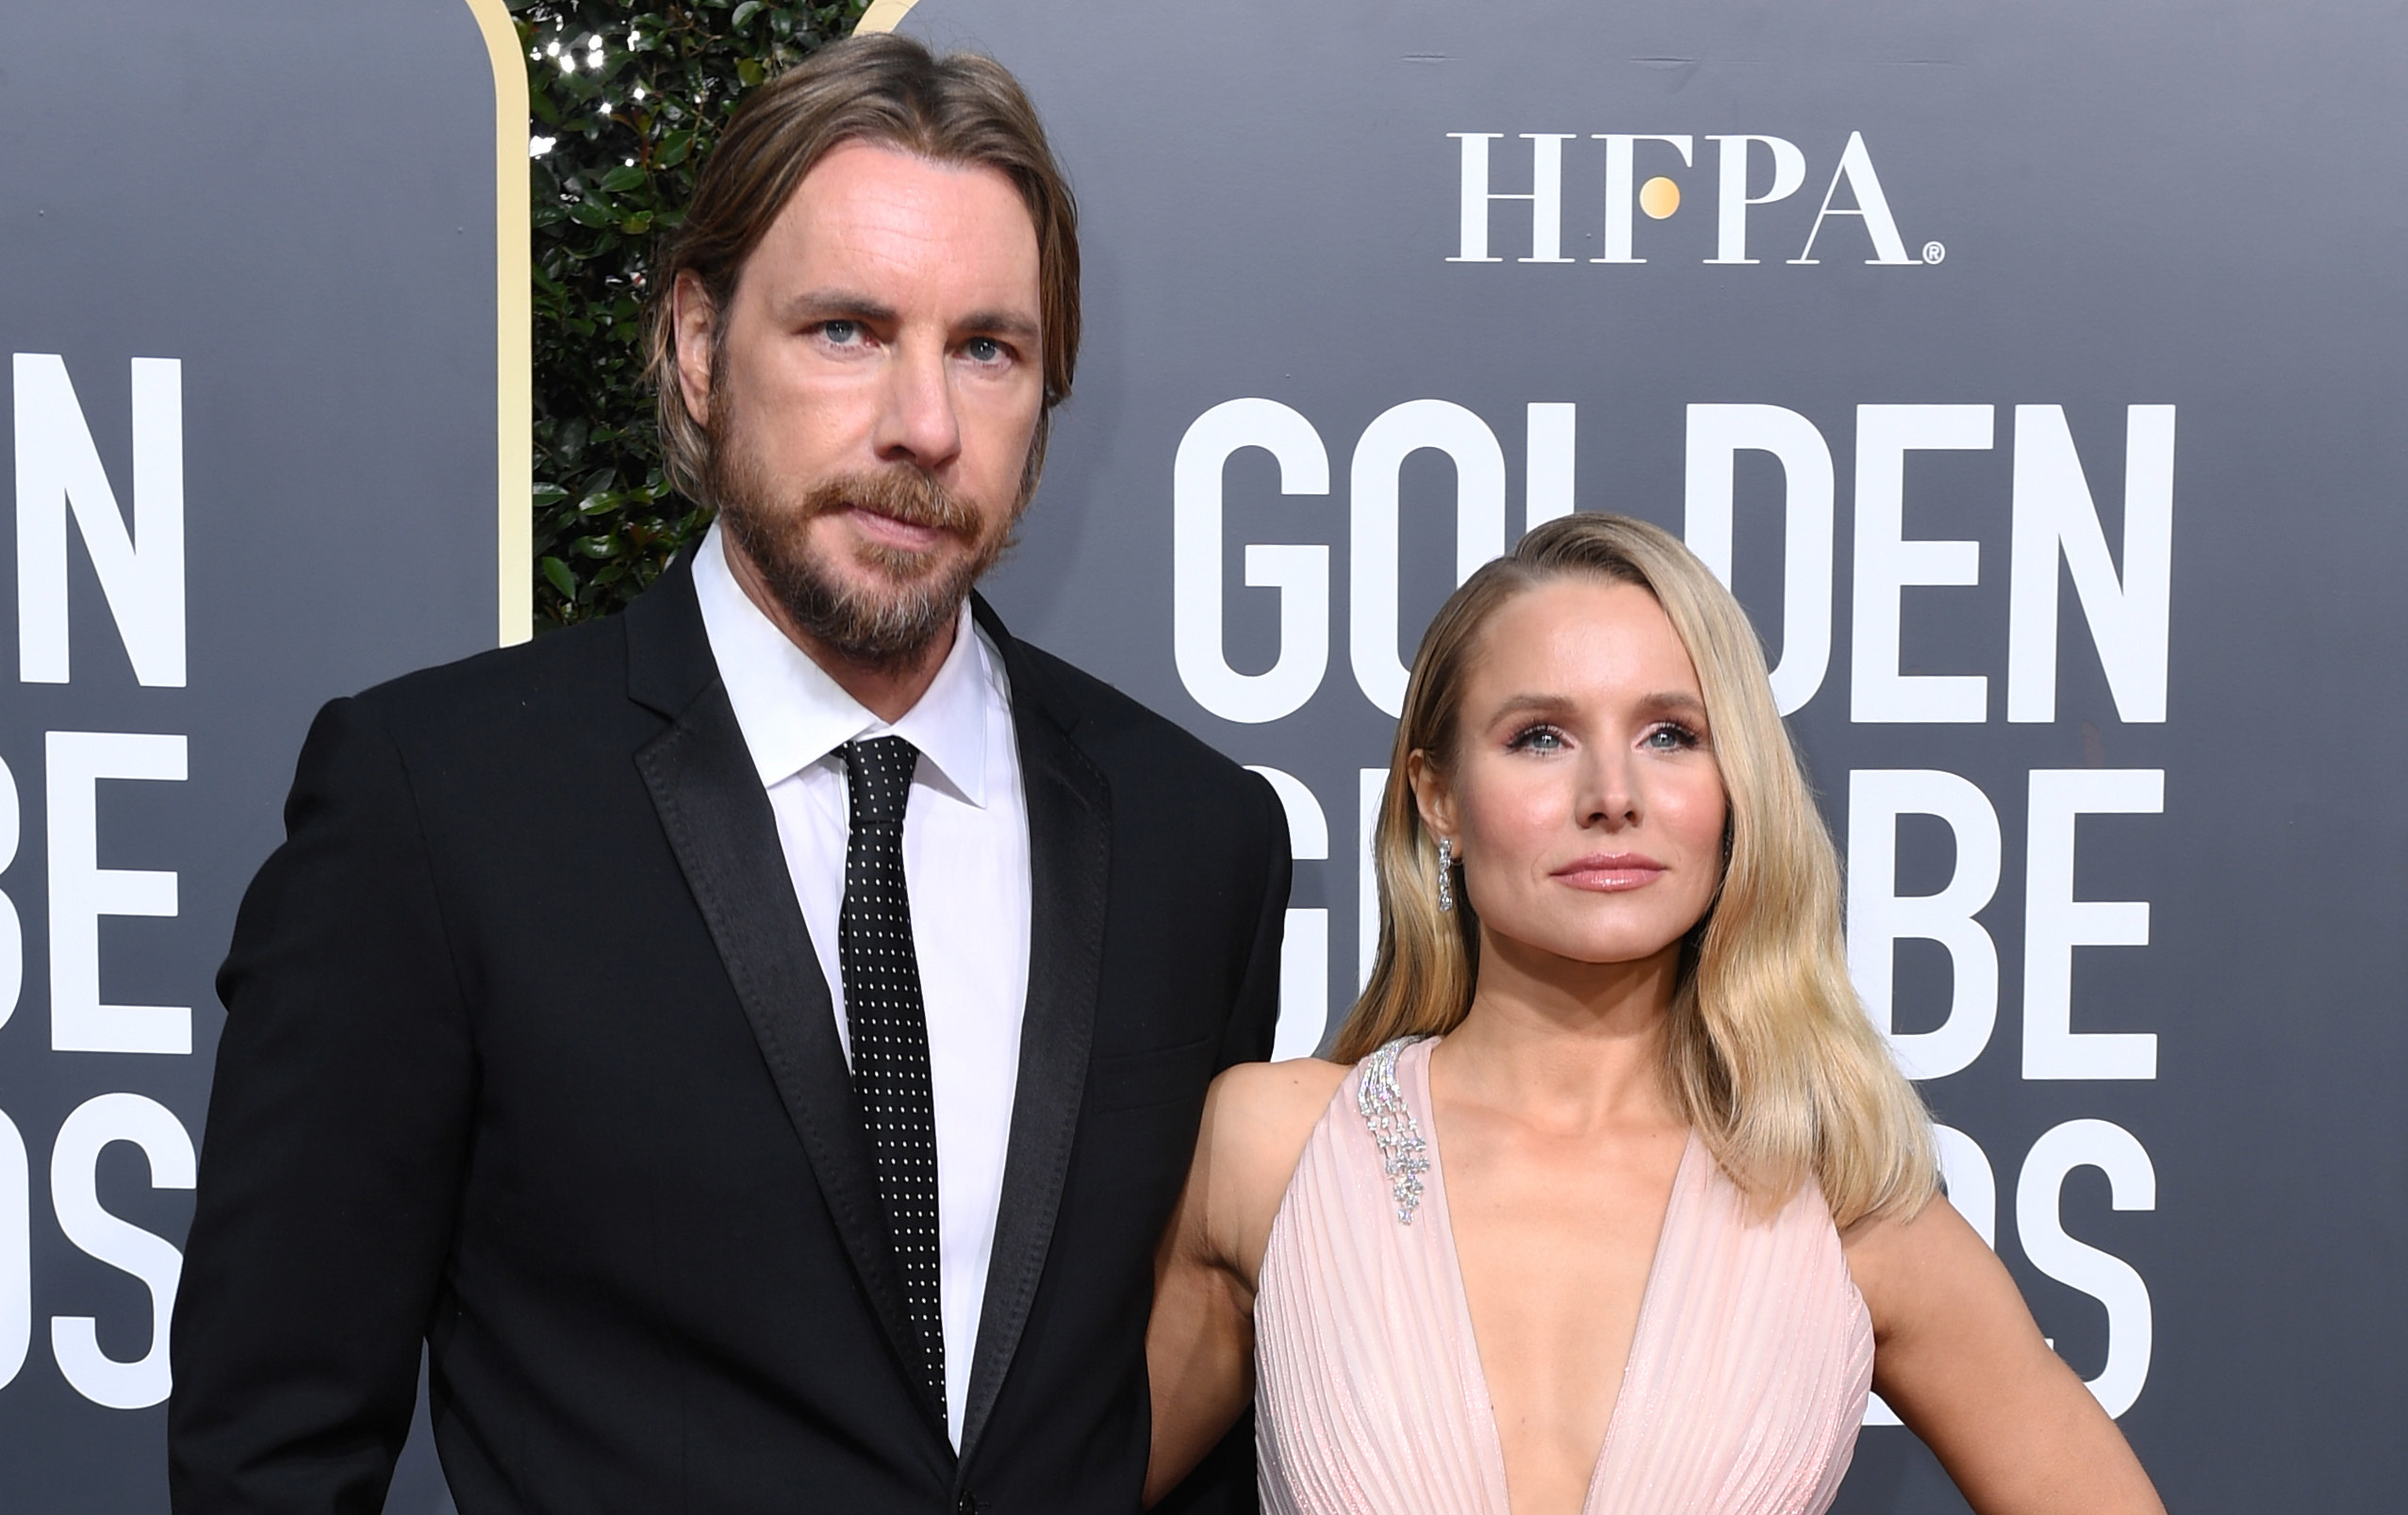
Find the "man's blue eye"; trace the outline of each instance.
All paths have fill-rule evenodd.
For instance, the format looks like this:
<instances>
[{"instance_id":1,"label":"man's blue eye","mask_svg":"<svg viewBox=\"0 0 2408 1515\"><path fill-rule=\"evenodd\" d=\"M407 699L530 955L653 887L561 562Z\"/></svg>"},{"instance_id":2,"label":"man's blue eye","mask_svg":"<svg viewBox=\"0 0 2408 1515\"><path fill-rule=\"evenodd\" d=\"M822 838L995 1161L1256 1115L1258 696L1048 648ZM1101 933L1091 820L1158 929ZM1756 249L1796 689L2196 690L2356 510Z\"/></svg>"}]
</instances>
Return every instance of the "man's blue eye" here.
<instances>
[{"instance_id":1,"label":"man's blue eye","mask_svg":"<svg viewBox=\"0 0 2408 1515\"><path fill-rule=\"evenodd\" d=\"M859 324L855 321L839 320L823 322L820 329L823 336L833 344L848 345L857 339L860 334Z\"/></svg>"},{"instance_id":2,"label":"man's blue eye","mask_svg":"<svg viewBox=\"0 0 2408 1515\"><path fill-rule=\"evenodd\" d=\"M1003 354L1001 344L993 338L979 338L971 339L965 349L974 362L986 363L998 360Z\"/></svg>"}]
</instances>

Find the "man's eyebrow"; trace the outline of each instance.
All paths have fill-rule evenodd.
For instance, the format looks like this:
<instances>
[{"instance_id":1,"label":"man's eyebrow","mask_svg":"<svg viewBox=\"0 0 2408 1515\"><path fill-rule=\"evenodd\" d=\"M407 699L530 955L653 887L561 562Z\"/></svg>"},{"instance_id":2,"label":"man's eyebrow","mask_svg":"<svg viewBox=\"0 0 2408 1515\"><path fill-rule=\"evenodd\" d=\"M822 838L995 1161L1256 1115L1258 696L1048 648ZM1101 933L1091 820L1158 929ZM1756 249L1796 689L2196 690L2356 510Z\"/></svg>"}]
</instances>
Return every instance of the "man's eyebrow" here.
<instances>
[{"instance_id":1,"label":"man's eyebrow","mask_svg":"<svg viewBox=\"0 0 2408 1515\"><path fill-rule=\"evenodd\" d=\"M796 325L829 320L855 320L881 324L892 324L899 319L898 311L890 304L867 295L839 288L803 290L786 298L779 306L783 324ZM972 311L955 323L958 330L1006 337L1032 343L1041 338L1040 323L1024 314L1005 309Z\"/></svg>"},{"instance_id":2,"label":"man's eyebrow","mask_svg":"<svg viewBox=\"0 0 2408 1515\"><path fill-rule=\"evenodd\" d=\"M841 289L803 290L786 298L778 307L787 323L798 323L818 320L850 319L878 322L892 322L898 315L891 305L867 295Z\"/></svg>"},{"instance_id":3,"label":"man's eyebrow","mask_svg":"<svg viewBox=\"0 0 2408 1515\"><path fill-rule=\"evenodd\" d=\"M1040 338L1041 329L1038 322L1023 314L1006 310L975 311L963 319L956 324L965 331L1008 337L1020 340L1033 342Z\"/></svg>"}]
</instances>

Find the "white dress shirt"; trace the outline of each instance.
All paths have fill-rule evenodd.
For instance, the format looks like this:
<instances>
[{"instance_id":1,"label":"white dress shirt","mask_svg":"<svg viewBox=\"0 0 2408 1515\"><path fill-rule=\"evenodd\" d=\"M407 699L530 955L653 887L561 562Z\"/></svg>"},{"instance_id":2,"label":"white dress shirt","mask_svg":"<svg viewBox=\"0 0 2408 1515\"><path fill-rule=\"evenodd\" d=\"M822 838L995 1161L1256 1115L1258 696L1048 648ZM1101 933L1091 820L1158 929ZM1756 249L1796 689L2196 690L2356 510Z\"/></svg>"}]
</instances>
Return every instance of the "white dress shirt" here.
<instances>
[{"instance_id":1,"label":"white dress shirt","mask_svg":"<svg viewBox=\"0 0 2408 1515\"><path fill-rule=\"evenodd\" d=\"M834 1008L837 1033L851 1056L837 939L849 830L847 775L840 749L854 738L900 735L921 753L906 810L902 849L928 1033L939 1182L940 1278L948 1431L958 1448L1008 1147L1028 979L1031 894L1027 811L1004 668L965 605L950 652L921 700L891 726L879 720L796 647L746 595L727 564L721 528L715 522L695 554L693 575L706 634L745 741L770 802L792 883Z\"/></svg>"}]
</instances>

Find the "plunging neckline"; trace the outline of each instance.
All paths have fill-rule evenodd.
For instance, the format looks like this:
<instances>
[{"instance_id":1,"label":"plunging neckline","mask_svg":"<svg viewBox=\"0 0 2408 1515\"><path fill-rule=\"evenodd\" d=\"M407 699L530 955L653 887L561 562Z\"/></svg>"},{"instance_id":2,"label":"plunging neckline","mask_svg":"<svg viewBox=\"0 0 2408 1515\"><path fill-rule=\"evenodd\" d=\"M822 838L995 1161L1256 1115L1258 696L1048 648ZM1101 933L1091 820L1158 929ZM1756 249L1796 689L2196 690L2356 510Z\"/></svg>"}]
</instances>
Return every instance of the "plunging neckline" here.
<instances>
[{"instance_id":1,"label":"plunging neckline","mask_svg":"<svg viewBox=\"0 0 2408 1515\"><path fill-rule=\"evenodd\" d=\"M1430 1084L1430 1062L1439 1038L1418 1044L1424 1049L1410 1074L1419 1097L1415 1102L1427 1120L1427 1184L1446 1223L1439 1230L1451 1293L1471 1346L1472 1385L1485 1414L1492 1441L1497 1450L1497 1471L1507 1515L1513 1515L1509 1482L1506 1479L1501 1432L1463 1276L1454 1231L1451 1195ZM1684 1189L1682 1178L1700 1144L1693 1127L1688 1132L1668 1194L1605 1432L1592 1463L1579 1508L1581 1515L1592 1515L1595 1499L1629 1391L1629 1372L1658 1297L1665 1247Z\"/></svg>"},{"instance_id":2,"label":"plunging neckline","mask_svg":"<svg viewBox=\"0 0 2408 1515\"><path fill-rule=\"evenodd\" d=\"M1470 1315L1428 1091L1427 1054L1398 1039L1373 1054L1336 1091L1299 1160L1269 1237L1255 1300L1259 1478L1267 1515L1512 1515L1497 1417ZM1770 1219L1756 1215L1692 1128L1665 1210L1579 1515L1824 1515L1853 1450L1875 1358L1871 1323L1819 1191L1810 1181Z\"/></svg>"}]
</instances>

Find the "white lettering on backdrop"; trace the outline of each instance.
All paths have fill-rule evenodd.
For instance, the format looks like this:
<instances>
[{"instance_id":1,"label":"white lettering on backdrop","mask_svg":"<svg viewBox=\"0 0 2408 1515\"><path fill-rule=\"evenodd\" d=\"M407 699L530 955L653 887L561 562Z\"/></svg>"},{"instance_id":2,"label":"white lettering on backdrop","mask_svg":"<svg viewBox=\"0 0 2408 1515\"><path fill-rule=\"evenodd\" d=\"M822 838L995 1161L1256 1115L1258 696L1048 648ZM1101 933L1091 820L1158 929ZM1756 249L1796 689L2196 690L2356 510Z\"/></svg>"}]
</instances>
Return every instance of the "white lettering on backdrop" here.
<instances>
[{"instance_id":1,"label":"white lettering on backdrop","mask_svg":"<svg viewBox=\"0 0 2408 1515\"><path fill-rule=\"evenodd\" d=\"M1459 143L1460 222L1457 252L1444 259L1455 264L1505 262L1492 237L1493 207L1502 201L1530 206L1530 253L1512 261L1541 265L1578 262L1562 252L1565 142L1581 140L1581 133L1517 133L1531 145L1528 190L1492 189L1492 145L1507 134L1491 130L1446 133ZM1638 265L1649 260L1634 254L1635 208L1657 222L1674 216L1683 199L1676 183L1659 172L1641 185L1637 177L1642 143L1653 170L1694 169L1696 139L1691 134L1593 133L1587 140L1604 143L1603 255L1585 260L1593 264ZM1700 260L1708 265L1755 265L1761 260L1746 255L1749 210L1786 200L1806 183L1806 153L1784 138L1751 134L1707 135L1718 150L1714 255ZM1919 266L1942 262L1946 249L1928 241L1918 255L1909 255L1861 132L1851 132L1835 163L1823 198L1790 265L1818 266L1813 249L1833 217L1855 218L1865 230L1872 266ZM1773 176L1761 194L1749 194L1752 147L1758 144L1770 154ZM1837 205L1843 184L1854 203Z\"/></svg>"},{"instance_id":2,"label":"white lettering on backdrop","mask_svg":"<svg viewBox=\"0 0 2408 1515\"><path fill-rule=\"evenodd\" d=\"M182 688L187 683L185 519L181 361L137 356L130 363L130 524L60 354L15 354L12 359L20 683L70 683L70 523L72 519L138 687ZM187 737L175 733L53 731L43 733L44 833L51 1049L74 1054L190 1055L193 1039L189 1007L103 1004L102 917L176 915L177 872L100 866L102 781L180 782L187 778ZM170 1391L167 1332L182 1262L174 1244L103 1209L95 1182L102 1151L122 1142L144 1153L154 1188L190 1189L194 1180L194 1144L175 1113L140 1094L116 1092L91 1096L67 1116L51 1143L49 1196L60 1233L82 1253L141 1282L151 1300L142 1356L126 1361L107 1355L93 1316L57 1315L50 1322L51 1353L63 1378L88 1400L109 1408L140 1409L161 1403ZM0 1388L23 1371L34 1335L30 1212L34 1199L29 1155L20 1127L0 1112ZM24 922L13 900L0 895L0 1025L11 1019L23 992ZM23 799L14 774L0 763L0 870L17 860ZM101 649L80 649L73 669L96 678L123 678Z\"/></svg>"}]
</instances>

